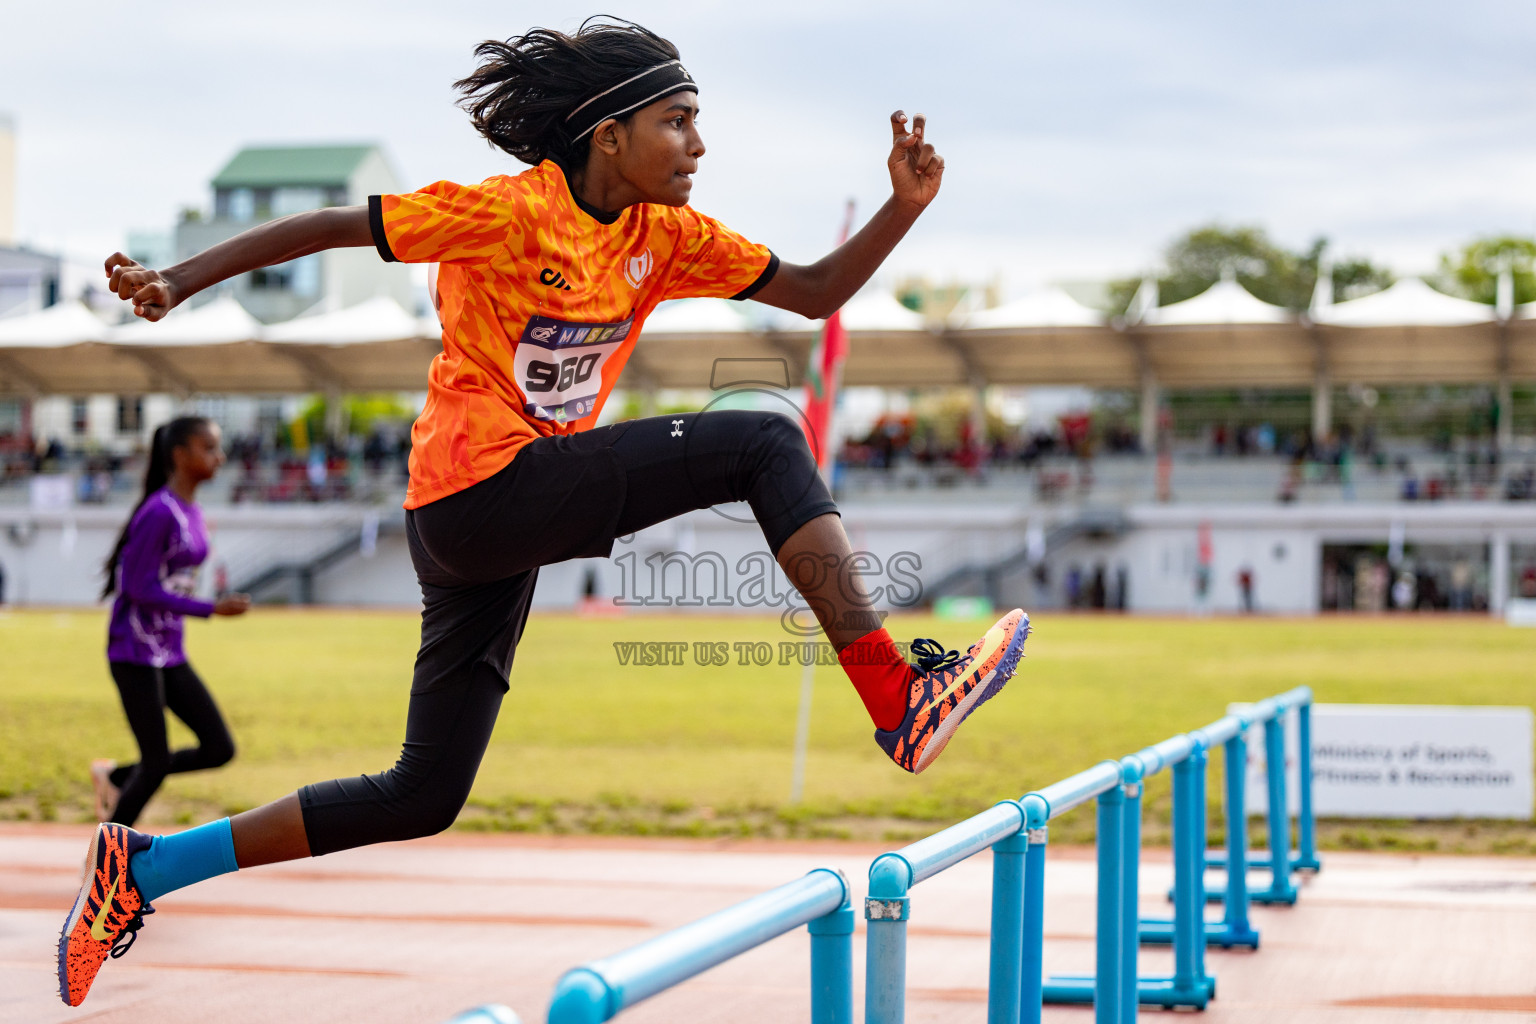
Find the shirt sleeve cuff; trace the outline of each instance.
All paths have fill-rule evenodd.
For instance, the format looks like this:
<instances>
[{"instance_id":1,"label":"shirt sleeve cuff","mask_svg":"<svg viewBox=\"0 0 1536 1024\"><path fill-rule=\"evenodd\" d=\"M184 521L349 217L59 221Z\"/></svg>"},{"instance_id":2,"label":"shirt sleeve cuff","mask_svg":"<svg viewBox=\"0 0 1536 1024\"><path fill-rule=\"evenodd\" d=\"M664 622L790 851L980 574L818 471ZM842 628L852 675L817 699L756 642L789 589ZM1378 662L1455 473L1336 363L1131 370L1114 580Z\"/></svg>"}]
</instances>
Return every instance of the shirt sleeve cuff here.
<instances>
[{"instance_id":1,"label":"shirt sleeve cuff","mask_svg":"<svg viewBox=\"0 0 1536 1024\"><path fill-rule=\"evenodd\" d=\"M745 300L750 298L772 280L780 264L779 257L770 250L768 263L754 282L744 289L730 297L734 300Z\"/></svg>"},{"instance_id":2,"label":"shirt sleeve cuff","mask_svg":"<svg viewBox=\"0 0 1536 1024\"><path fill-rule=\"evenodd\" d=\"M399 262L398 258L394 255L390 247L384 226L382 208L382 195L369 195L368 200L368 217L370 229L375 246L382 259L387 262Z\"/></svg>"}]
</instances>

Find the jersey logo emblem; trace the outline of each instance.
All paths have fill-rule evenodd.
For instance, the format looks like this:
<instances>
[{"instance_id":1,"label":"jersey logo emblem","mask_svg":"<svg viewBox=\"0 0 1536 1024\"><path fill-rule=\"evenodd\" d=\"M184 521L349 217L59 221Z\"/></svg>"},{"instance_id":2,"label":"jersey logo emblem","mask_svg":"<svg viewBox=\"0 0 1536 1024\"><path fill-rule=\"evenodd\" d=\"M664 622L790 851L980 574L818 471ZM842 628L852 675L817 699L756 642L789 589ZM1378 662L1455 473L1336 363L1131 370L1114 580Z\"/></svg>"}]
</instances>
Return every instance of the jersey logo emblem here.
<instances>
[{"instance_id":1,"label":"jersey logo emblem","mask_svg":"<svg viewBox=\"0 0 1536 1024\"><path fill-rule=\"evenodd\" d=\"M570 291L571 287L564 278L558 271L549 268L545 268L540 271L539 278L540 282L544 284L555 288Z\"/></svg>"},{"instance_id":2,"label":"jersey logo emblem","mask_svg":"<svg viewBox=\"0 0 1536 1024\"><path fill-rule=\"evenodd\" d=\"M681 419L674 419L670 422L672 423L671 437L679 437L683 436L683 426L685 421Z\"/></svg>"},{"instance_id":3,"label":"jersey logo emblem","mask_svg":"<svg viewBox=\"0 0 1536 1024\"><path fill-rule=\"evenodd\" d=\"M631 287L638 289L644 279L652 269L653 259L651 251L648 249L639 256L628 259L624 265L624 277Z\"/></svg>"}]
</instances>

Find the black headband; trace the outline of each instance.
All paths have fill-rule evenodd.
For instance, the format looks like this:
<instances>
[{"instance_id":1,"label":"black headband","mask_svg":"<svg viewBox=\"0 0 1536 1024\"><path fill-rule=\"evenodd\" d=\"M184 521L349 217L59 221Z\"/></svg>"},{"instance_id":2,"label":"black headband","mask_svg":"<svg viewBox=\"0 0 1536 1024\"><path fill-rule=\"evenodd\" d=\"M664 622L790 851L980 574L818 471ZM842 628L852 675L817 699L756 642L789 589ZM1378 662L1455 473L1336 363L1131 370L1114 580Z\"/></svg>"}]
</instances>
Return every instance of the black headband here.
<instances>
[{"instance_id":1,"label":"black headband","mask_svg":"<svg viewBox=\"0 0 1536 1024\"><path fill-rule=\"evenodd\" d=\"M679 61L674 60L642 71L586 100L564 119L572 141L578 141L606 120L620 118L672 93L685 90L697 92L697 85Z\"/></svg>"}]
</instances>

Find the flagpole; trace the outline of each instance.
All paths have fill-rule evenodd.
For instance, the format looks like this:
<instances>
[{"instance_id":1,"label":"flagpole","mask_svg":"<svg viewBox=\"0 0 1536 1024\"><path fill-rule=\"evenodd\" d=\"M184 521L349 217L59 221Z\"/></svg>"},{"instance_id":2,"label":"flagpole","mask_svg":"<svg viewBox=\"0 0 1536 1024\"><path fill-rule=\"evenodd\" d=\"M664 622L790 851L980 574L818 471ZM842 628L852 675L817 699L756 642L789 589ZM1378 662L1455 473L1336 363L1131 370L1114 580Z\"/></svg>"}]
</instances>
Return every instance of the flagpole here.
<instances>
[{"instance_id":1,"label":"flagpole","mask_svg":"<svg viewBox=\"0 0 1536 1024\"><path fill-rule=\"evenodd\" d=\"M815 669L819 659L813 655L803 667L795 734L790 803L795 806L803 800ZM836 398L837 378L841 360L841 353L832 353L831 365L822 367L810 366L812 380L819 371L823 392L822 398L827 408L821 432L824 436L812 438L818 461L818 469L830 487L833 462L833 408ZM847 242L853 222L855 205L851 197L846 204L845 218L837 245ZM812 359L816 359L816 353L832 341L826 336L827 326L823 326L822 346L813 346ZM807 407L813 401L808 380ZM829 321L838 317L835 311Z\"/></svg>"}]
</instances>

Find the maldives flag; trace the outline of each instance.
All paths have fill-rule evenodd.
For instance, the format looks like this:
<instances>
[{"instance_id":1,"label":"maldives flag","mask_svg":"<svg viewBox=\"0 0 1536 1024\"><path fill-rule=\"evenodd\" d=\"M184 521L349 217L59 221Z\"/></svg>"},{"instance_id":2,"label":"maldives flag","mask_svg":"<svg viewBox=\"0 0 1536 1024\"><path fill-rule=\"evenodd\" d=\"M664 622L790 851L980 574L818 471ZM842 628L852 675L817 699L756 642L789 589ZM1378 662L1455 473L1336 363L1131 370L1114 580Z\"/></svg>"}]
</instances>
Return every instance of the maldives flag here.
<instances>
[{"instance_id":1,"label":"maldives flag","mask_svg":"<svg viewBox=\"0 0 1536 1024\"><path fill-rule=\"evenodd\" d=\"M833 419L842 365L847 353L847 337L841 323L840 309L827 318L811 351L806 377L806 396L804 413L809 444L823 474L830 468L835 452L834 424ZM850 201L847 207L847 214L838 242L842 246L850 233L855 205Z\"/></svg>"}]
</instances>

